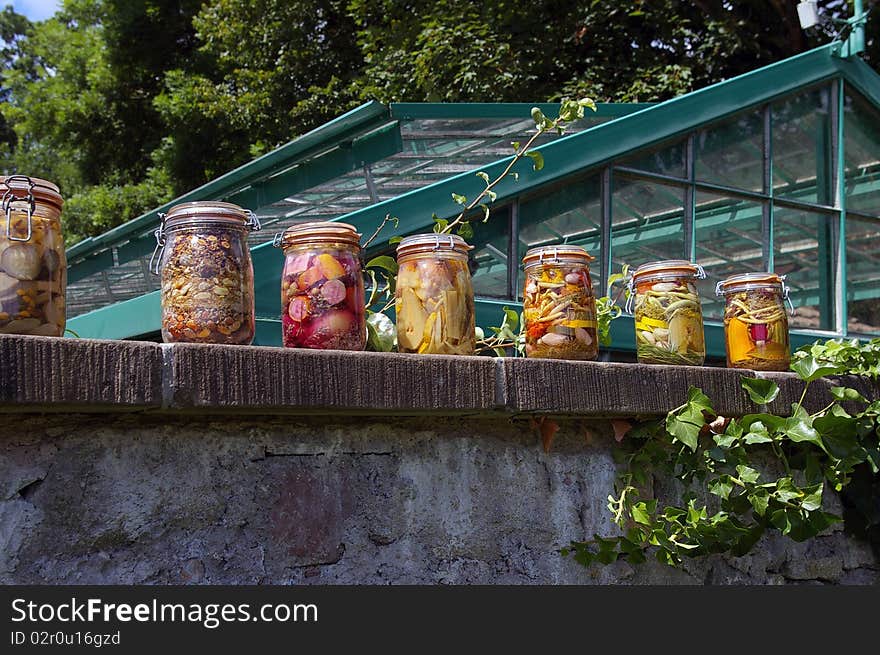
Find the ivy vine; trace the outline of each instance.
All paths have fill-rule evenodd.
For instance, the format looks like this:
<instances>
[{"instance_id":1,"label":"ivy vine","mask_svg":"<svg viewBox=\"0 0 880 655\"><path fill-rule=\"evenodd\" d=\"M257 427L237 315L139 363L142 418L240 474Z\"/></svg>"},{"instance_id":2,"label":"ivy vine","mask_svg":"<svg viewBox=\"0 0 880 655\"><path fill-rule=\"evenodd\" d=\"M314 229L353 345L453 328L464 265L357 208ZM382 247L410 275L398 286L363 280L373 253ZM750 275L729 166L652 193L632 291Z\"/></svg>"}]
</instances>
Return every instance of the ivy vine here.
<instances>
[{"instance_id":1,"label":"ivy vine","mask_svg":"<svg viewBox=\"0 0 880 655\"><path fill-rule=\"evenodd\" d=\"M686 559L715 553L744 554L767 532L778 532L800 542L815 536L842 518L823 510L823 498L829 489L843 494L856 477L876 481L880 463L880 400L868 401L858 390L844 386L831 387L832 403L811 415L803 406L808 387L823 376L853 374L880 379L880 338L869 342L830 340L797 351L791 367L805 383L801 398L786 416L758 412L738 418L722 417L714 409L711 400L699 389L691 386L686 402L662 419L641 423L630 429L616 454L620 468L614 494L608 496L608 510L620 534L573 542L562 551L583 565L608 564L621 559L640 564L652 555L665 564L678 565ZM741 385L755 405L764 406L776 399L780 389L772 380L743 377ZM873 502L863 503L860 519L867 532L877 527L876 494ZM654 496L654 478L680 481L675 488ZM851 413L842 406L846 402L859 408Z\"/></svg>"}]
</instances>

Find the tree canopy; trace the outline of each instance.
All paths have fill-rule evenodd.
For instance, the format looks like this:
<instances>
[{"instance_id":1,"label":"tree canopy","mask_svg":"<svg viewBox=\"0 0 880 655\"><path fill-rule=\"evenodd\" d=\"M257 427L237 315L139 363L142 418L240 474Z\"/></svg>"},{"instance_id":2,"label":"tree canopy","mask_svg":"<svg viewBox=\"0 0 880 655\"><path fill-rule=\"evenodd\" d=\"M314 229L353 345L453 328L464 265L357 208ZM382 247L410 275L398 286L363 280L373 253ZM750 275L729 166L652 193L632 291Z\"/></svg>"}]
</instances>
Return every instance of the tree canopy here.
<instances>
[{"instance_id":1,"label":"tree canopy","mask_svg":"<svg viewBox=\"0 0 880 655\"><path fill-rule=\"evenodd\" d=\"M65 227L69 242L107 230L292 139L364 101L537 102L584 95L606 102L663 100L779 60L829 40L826 34L805 35L798 25L795 0L631 0L564 1L458 0L66 0L53 18L33 24L8 7L0 13L0 169L47 178L59 183L66 198ZM879 20L869 20L867 62L880 63ZM819 2L826 14L846 16L846 0Z\"/></svg>"}]
</instances>

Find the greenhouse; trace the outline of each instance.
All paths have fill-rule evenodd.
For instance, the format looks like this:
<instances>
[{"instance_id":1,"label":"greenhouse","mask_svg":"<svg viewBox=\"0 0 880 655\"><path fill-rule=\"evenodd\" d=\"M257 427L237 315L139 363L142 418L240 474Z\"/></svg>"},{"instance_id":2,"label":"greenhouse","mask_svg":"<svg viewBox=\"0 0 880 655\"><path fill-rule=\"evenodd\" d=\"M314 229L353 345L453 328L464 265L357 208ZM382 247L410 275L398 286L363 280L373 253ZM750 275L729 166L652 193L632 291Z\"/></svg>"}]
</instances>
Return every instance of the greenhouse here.
<instances>
[{"instance_id":1,"label":"greenhouse","mask_svg":"<svg viewBox=\"0 0 880 655\"><path fill-rule=\"evenodd\" d=\"M648 261L683 258L701 264L708 275L701 287L709 357L723 357L722 304L715 296L715 283L735 273L770 270L786 277L796 311L791 321L793 347L827 336L880 336L880 77L856 56L844 57L837 42L732 79L659 104L604 104L565 133L540 142L545 168L536 171L528 159L517 164L518 179L505 178L486 223L475 222L473 279L479 326L498 325L502 307L518 307L522 297L522 256L530 246L558 243L581 244L595 257L591 270L596 290L604 290L611 274ZM510 160L512 142L525 140L534 128L528 104L420 104L371 102L133 221L69 248L68 327L80 337L158 340L160 327L159 279L148 270L160 213L186 200L224 200L255 211L264 228L250 237L255 271L257 345L281 344L279 281L284 257L271 241L289 225L313 220L337 220L355 225L366 238L389 215L399 218L397 228L388 225L367 256L393 252L389 237L431 231L433 214L447 218L459 213L451 194L475 195L482 187L477 170L496 177ZM635 347L632 320L617 320L612 327L613 346L604 356L630 359ZM555 115L556 105L540 105L547 115Z\"/></svg>"}]
</instances>

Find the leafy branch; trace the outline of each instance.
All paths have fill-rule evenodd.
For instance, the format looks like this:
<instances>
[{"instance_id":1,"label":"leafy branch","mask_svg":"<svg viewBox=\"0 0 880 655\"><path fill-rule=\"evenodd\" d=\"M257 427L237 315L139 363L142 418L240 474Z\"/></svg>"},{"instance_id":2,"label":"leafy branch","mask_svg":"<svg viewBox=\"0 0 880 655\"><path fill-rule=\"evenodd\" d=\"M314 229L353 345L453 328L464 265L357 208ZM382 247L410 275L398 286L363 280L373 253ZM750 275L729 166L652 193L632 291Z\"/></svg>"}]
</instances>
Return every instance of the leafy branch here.
<instances>
[{"instance_id":1,"label":"leafy branch","mask_svg":"<svg viewBox=\"0 0 880 655\"><path fill-rule=\"evenodd\" d=\"M831 387L834 403L811 416L803 407L803 395L788 417L756 412L735 420L717 415L708 396L692 386L686 402L669 413L665 419L643 423L629 431L626 445L616 453L621 465L615 494L608 497L608 508L620 534L573 542L562 552L586 566L624 559L632 563L643 562L651 551L659 561L676 566L685 559L715 553L745 554L765 533L775 531L799 541L814 537L841 518L822 510L825 488L844 493L856 474L867 477L875 498L880 467L880 401L869 402L855 388ZM800 350L791 367L808 386L815 380L831 374L857 373L875 378L880 339L867 344L828 342ZM763 406L778 397L779 388L772 380L743 378L741 385L753 402ZM653 479L682 480L681 487L668 493L676 497L668 504L653 495ZM840 403L858 403L862 410L850 415ZM863 520L870 525L879 519L864 513Z\"/></svg>"},{"instance_id":2,"label":"leafy branch","mask_svg":"<svg viewBox=\"0 0 880 655\"><path fill-rule=\"evenodd\" d=\"M435 217L435 231L442 234L447 234L458 228L460 235L464 238L469 238L474 234L467 217L474 209L481 208L483 215L482 220L486 223L490 214L489 207L485 200L490 203L495 201L497 194L494 190L497 185L509 175L513 175L514 179L518 181L518 173L510 173L515 165L524 157L530 158L536 171L541 170L544 165L543 153L531 149L537 139L547 132L555 131L561 136L569 124L584 117L586 108L596 111L595 102L587 97L578 100L566 99L562 101L557 117L551 120L537 107L532 107L531 116L535 124L535 131L524 145L513 141L514 156L497 178L491 181L487 172L483 171L475 173L486 185L472 201L463 195L452 193L452 199L464 209L451 221Z\"/></svg>"}]
</instances>

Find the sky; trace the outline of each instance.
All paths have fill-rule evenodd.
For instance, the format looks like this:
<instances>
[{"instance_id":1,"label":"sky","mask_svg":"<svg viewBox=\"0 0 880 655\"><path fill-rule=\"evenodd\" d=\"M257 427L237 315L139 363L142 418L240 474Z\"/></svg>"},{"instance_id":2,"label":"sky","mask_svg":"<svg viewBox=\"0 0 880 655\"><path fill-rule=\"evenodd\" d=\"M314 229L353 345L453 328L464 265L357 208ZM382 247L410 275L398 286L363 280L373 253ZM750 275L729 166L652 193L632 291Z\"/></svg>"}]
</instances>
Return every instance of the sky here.
<instances>
[{"instance_id":1,"label":"sky","mask_svg":"<svg viewBox=\"0 0 880 655\"><path fill-rule=\"evenodd\" d=\"M60 0L11 0L11 4L16 12L24 15L32 21L39 21L50 17L56 12L60 4ZM0 0L0 5L9 4L9 0L4 1Z\"/></svg>"}]
</instances>

